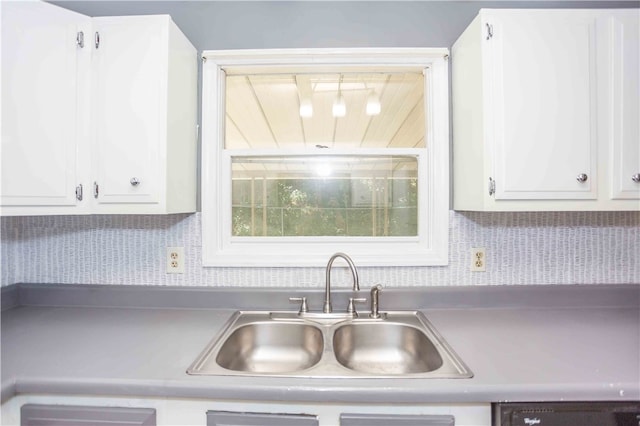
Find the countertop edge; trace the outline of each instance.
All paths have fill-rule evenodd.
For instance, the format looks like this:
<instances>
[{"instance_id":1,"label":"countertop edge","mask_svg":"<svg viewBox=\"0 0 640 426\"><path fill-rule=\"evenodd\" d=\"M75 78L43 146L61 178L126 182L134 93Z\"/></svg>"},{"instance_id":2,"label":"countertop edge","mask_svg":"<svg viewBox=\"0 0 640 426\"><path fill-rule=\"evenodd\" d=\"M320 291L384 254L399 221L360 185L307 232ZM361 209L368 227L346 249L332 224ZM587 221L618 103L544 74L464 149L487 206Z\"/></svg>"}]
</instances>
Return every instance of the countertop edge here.
<instances>
[{"instance_id":1,"label":"countertop edge","mask_svg":"<svg viewBox=\"0 0 640 426\"><path fill-rule=\"evenodd\" d=\"M63 306L199 309L280 310L292 310L288 298L292 296L306 296L313 310L322 306L324 288L315 288L186 287L172 286L134 286L95 284L57 284L19 283L1 288L2 310L20 306ZM640 307L640 283L624 284L517 285L509 286L457 286L395 287L383 288L380 298L385 310L465 308L474 309L536 307L544 308L599 307ZM335 304L346 304L352 293L351 289L337 288L331 292ZM411 306L407 306L407 300L411 300Z\"/></svg>"},{"instance_id":2,"label":"countertop edge","mask_svg":"<svg viewBox=\"0 0 640 426\"><path fill-rule=\"evenodd\" d=\"M382 383L374 383L381 387L339 386L322 383L309 384L305 386L284 386L277 384L260 384L230 386L226 385L216 386L200 384L159 381L119 380L87 380L19 378L13 382L2 384L2 404L18 394L37 394L78 395L102 397L129 397L171 399L183 398L233 400L254 400L278 402L354 404L364 403L387 404L471 403L488 404L494 402L540 402L553 400L562 401L640 401L640 385L632 383L619 383L614 387L604 383L599 385L569 384L561 386L535 385L501 385L479 386L476 390L472 385L462 392L457 388L448 389L436 386L420 390L386 386ZM620 388L626 389L621 393Z\"/></svg>"},{"instance_id":3,"label":"countertop edge","mask_svg":"<svg viewBox=\"0 0 640 426\"><path fill-rule=\"evenodd\" d=\"M0 384L0 403L4 403L15 395L16 395L16 383L15 379L11 378L12 379L3 380Z\"/></svg>"}]
</instances>

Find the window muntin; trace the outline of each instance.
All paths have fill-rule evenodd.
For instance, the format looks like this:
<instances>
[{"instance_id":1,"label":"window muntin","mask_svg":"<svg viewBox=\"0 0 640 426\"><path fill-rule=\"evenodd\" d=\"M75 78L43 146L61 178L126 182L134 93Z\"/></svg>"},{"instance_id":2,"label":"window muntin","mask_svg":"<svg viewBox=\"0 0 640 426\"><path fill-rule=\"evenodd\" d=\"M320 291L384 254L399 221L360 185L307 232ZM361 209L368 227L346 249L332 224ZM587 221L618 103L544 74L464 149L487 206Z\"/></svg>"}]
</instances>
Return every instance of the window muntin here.
<instances>
[{"instance_id":1,"label":"window muntin","mask_svg":"<svg viewBox=\"0 0 640 426\"><path fill-rule=\"evenodd\" d=\"M205 51L203 70L202 197L203 266L321 266L331 254L338 250L348 252L361 266L446 265L448 255L448 204L449 200L448 177L448 78L446 49L294 49L268 51ZM279 156L284 156L384 156L413 156L417 162L417 236L257 236L233 235L232 202L232 171L234 162L241 157ZM355 143L356 138L307 140L306 144L278 148L257 138L262 144L225 146L228 123L226 112L225 88L228 78L237 75L251 76L261 74L267 75L369 74L372 70L390 74L423 74L422 124L424 128L424 141L402 148L392 146L375 148ZM345 117L333 118L333 122L344 123L349 116L348 111ZM314 104L314 115L322 110ZM306 117L294 117L299 123Z\"/></svg>"}]
</instances>

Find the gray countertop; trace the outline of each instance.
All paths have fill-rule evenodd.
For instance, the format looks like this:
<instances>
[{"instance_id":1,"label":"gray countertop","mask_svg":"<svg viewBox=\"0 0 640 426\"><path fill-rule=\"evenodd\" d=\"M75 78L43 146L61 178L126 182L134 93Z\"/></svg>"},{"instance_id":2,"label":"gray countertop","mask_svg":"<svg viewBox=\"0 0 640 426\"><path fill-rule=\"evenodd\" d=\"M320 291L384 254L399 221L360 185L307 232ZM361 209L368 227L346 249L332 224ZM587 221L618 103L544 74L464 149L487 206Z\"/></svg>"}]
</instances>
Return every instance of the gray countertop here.
<instances>
[{"instance_id":1,"label":"gray countertop","mask_svg":"<svg viewBox=\"0 0 640 426\"><path fill-rule=\"evenodd\" d=\"M427 317L474 373L472 379L380 379L370 378L348 379L205 376L189 376L185 371L234 311L245 306L220 307L240 298L234 291L231 298L209 290L219 301L213 309L173 307L168 302L144 307L131 303L124 307L77 300L64 306L52 306L46 302L52 287L24 285L22 298L2 312L1 348L2 402L19 393L78 394L315 402L394 403L531 401L552 400L640 400L640 286L575 286L571 289L521 288L496 290L468 289L459 300L441 290L423 293L423 300L431 300L439 295L450 297L449 306L424 302L410 292ZM495 304L482 302L481 291L499 296ZM402 299L403 291L388 290L389 301ZM558 301L558 294L581 292L579 296ZM95 287L88 294L123 290ZM57 286L65 293L74 289L67 286ZM473 307L474 292L479 303ZM79 293L92 286L79 287Z\"/></svg>"}]
</instances>

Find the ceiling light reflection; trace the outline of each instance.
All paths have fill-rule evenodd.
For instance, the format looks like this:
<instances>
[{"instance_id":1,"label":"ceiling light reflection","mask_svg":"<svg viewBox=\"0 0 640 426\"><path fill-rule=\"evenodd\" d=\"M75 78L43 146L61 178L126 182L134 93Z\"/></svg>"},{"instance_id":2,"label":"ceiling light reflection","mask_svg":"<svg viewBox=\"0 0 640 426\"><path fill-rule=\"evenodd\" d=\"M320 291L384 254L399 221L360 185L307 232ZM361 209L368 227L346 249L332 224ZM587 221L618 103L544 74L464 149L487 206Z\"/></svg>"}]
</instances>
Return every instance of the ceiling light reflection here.
<instances>
[{"instance_id":1,"label":"ceiling light reflection","mask_svg":"<svg viewBox=\"0 0 640 426\"><path fill-rule=\"evenodd\" d=\"M316 175L320 177L327 177L331 176L333 171L331 166L330 163L324 162L323 163L319 163L316 167Z\"/></svg>"}]
</instances>

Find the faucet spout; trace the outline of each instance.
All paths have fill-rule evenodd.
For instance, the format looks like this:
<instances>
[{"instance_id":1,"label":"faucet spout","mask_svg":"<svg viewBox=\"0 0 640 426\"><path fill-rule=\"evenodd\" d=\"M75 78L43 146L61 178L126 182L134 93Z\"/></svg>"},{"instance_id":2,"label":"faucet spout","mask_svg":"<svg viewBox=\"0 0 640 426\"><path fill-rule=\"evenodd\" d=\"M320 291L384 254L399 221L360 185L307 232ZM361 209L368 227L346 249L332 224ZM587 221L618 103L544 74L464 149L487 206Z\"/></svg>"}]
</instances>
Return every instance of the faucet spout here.
<instances>
[{"instance_id":1,"label":"faucet spout","mask_svg":"<svg viewBox=\"0 0 640 426\"><path fill-rule=\"evenodd\" d=\"M331 256L326 267L326 276L325 299L323 310L324 313L332 313L331 298L331 270L333 263L336 259L340 257L346 261L350 269L352 275L353 281L353 291L360 291L357 269L351 258L347 255L343 253L338 252Z\"/></svg>"}]
</instances>

